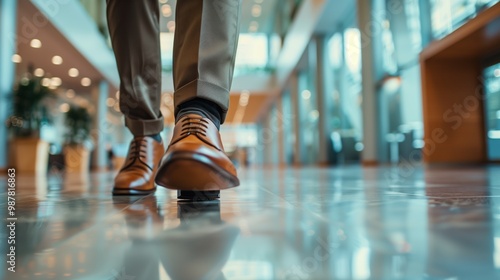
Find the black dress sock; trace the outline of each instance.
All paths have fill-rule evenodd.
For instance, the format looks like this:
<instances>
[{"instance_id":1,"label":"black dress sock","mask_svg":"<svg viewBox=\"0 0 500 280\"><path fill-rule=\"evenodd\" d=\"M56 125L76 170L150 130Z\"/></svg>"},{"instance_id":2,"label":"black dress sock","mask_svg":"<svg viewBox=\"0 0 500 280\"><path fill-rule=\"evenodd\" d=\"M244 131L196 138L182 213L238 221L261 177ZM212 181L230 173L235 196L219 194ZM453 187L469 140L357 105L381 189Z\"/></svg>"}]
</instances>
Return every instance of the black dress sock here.
<instances>
[{"instance_id":1,"label":"black dress sock","mask_svg":"<svg viewBox=\"0 0 500 280\"><path fill-rule=\"evenodd\" d=\"M179 105L179 110L176 116L176 122L186 114L195 114L200 115L211 120L219 131L223 113L221 108L215 103L211 101L205 99L199 98L194 99L190 100Z\"/></svg>"}]
</instances>

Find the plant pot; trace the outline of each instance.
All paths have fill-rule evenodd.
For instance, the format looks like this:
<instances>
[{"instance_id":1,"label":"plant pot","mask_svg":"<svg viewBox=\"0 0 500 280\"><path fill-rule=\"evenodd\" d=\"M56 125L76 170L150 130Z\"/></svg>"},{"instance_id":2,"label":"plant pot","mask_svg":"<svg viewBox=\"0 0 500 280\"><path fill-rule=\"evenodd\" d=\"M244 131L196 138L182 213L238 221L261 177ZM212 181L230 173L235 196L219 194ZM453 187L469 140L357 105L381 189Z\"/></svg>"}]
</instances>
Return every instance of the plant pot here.
<instances>
[{"instance_id":1,"label":"plant pot","mask_svg":"<svg viewBox=\"0 0 500 280\"><path fill-rule=\"evenodd\" d=\"M86 148L82 145L68 145L64 147L65 170L69 173L78 173L80 174L89 172L90 154L90 150Z\"/></svg>"},{"instance_id":2,"label":"plant pot","mask_svg":"<svg viewBox=\"0 0 500 280\"><path fill-rule=\"evenodd\" d=\"M17 173L21 174L25 173L45 176L47 173L48 163L49 147L49 143L41 140L37 138L19 138L14 140L14 149L15 153L14 157L16 169Z\"/></svg>"}]
</instances>

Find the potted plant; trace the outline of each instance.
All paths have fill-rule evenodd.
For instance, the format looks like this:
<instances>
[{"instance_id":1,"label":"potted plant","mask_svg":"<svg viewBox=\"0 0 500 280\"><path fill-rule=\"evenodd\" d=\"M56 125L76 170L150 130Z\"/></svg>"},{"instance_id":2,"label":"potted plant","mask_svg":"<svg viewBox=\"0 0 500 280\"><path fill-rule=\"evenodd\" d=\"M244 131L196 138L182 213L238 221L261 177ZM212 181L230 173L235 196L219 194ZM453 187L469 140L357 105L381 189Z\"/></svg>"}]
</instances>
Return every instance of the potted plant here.
<instances>
[{"instance_id":1,"label":"potted plant","mask_svg":"<svg viewBox=\"0 0 500 280\"><path fill-rule=\"evenodd\" d=\"M19 172L32 173L39 175L45 175L47 172L49 148L49 143L40 139L40 129L45 125L50 124L51 118L46 105L43 101L47 98L55 96L49 88L42 85L41 79L37 78L23 77L18 84L14 93L13 101L13 114L9 119L7 124L14 135L13 147L14 155L14 164Z\"/></svg>"},{"instance_id":2,"label":"potted plant","mask_svg":"<svg viewBox=\"0 0 500 280\"><path fill-rule=\"evenodd\" d=\"M67 113L65 115L65 122L67 129L66 140L66 144L64 148L65 166L65 171L72 173L85 173L89 171L90 155L90 148L85 144L89 144L91 123L92 121L90 114L86 108L71 105Z\"/></svg>"}]
</instances>

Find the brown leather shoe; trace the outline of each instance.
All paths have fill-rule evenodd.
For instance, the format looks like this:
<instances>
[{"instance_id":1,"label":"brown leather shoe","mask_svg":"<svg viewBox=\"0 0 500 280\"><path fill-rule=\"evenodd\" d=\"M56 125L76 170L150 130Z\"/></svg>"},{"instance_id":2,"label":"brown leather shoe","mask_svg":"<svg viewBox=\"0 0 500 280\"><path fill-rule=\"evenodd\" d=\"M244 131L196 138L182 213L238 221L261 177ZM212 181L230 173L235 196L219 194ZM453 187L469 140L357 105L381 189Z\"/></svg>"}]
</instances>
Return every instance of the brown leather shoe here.
<instances>
[{"instance_id":1,"label":"brown leather shoe","mask_svg":"<svg viewBox=\"0 0 500 280\"><path fill-rule=\"evenodd\" d=\"M161 160L155 180L156 184L172 189L184 191L214 191L238 186L239 182L235 168L231 161L226 155L224 151L219 132L213 123L208 119L195 114L188 114L180 119L175 126L172 139L166 153Z\"/></svg>"},{"instance_id":2,"label":"brown leather shoe","mask_svg":"<svg viewBox=\"0 0 500 280\"><path fill-rule=\"evenodd\" d=\"M124 165L115 178L113 192L114 195L145 195L154 192L156 188L154 181L154 175L156 174L157 166L164 152L164 145L150 137L135 137L131 142L126 160Z\"/></svg>"}]
</instances>

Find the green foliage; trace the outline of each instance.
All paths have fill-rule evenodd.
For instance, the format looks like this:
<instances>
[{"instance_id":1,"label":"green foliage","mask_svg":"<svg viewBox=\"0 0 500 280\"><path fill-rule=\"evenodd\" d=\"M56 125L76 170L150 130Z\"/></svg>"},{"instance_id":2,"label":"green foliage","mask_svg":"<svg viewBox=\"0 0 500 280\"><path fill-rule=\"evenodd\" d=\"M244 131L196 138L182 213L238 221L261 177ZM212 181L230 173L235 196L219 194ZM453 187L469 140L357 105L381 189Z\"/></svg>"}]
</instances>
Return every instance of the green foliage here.
<instances>
[{"instance_id":1,"label":"green foliage","mask_svg":"<svg viewBox=\"0 0 500 280\"><path fill-rule=\"evenodd\" d=\"M65 115L65 124L69 132L66 135L66 142L70 145L77 145L82 144L89 139L90 135L90 131L92 119L87 109L82 107L71 106L69 110Z\"/></svg>"},{"instance_id":2,"label":"green foliage","mask_svg":"<svg viewBox=\"0 0 500 280\"><path fill-rule=\"evenodd\" d=\"M19 83L14 94L13 115L9 119L8 126L14 133L16 137L35 137L39 135L39 132L42 126L51 123L52 119L45 104L42 101L48 97L56 97L51 90L41 84L41 79L35 78L23 78Z\"/></svg>"}]
</instances>

